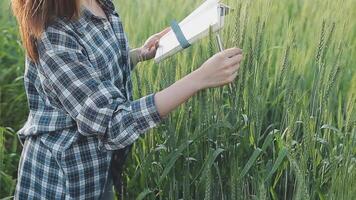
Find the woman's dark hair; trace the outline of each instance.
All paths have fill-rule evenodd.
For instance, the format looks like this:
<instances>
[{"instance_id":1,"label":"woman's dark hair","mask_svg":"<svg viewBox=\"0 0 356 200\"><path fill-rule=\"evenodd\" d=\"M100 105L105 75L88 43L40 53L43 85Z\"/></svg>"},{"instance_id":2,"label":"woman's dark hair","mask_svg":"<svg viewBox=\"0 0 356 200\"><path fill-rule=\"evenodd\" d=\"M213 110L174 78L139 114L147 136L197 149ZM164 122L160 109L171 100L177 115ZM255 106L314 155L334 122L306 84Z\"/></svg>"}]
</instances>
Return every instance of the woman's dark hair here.
<instances>
[{"instance_id":1,"label":"woman's dark hair","mask_svg":"<svg viewBox=\"0 0 356 200\"><path fill-rule=\"evenodd\" d=\"M23 45L29 58L34 61L38 61L38 54L36 45L35 40L39 38L43 32L46 27L50 24L52 20L58 17L67 17L71 19L79 17L79 0L12 0L12 7L13 13L16 18L18 22L21 37Z\"/></svg>"}]
</instances>

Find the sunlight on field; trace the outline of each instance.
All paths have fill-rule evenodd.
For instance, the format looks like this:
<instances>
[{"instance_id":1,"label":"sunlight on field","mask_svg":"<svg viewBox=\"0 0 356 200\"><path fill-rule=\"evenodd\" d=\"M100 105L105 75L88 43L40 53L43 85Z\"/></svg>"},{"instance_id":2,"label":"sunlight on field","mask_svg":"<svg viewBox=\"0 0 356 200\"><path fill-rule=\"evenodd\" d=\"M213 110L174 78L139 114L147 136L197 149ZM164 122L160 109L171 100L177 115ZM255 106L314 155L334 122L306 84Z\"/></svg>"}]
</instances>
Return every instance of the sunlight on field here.
<instances>
[{"instance_id":1,"label":"sunlight on field","mask_svg":"<svg viewBox=\"0 0 356 200\"><path fill-rule=\"evenodd\" d=\"M345 199L353 199L356 195L356 25L356 4L354 0L296 0L292 1L278 0L228 0L224 2L233 7L234 11L230 14L223 32L225 48L237 46L243 49L244 59L237 79L231 88L209 89L201 92L169 116L163 124L142 136L131 151L124 174L125 191L123 199L224 199ZM16 182L16 171L21 149L15 133L23 124L27 116L27 104L22 83L23 64L23 52L19 44L16 25L9 13L8 1L2 1L0 11L0 128L0 194L0 198L11 196ZM181 20L202 2L197 0L115 0L132 48L143 44L146 38L168 26L171 20ZM218 52L213 34L184 51L159 64L152 61L139 64L133 75L135 97L137 98L164 88L196 69L208 58Z\"/></svg>"}]
</instances>

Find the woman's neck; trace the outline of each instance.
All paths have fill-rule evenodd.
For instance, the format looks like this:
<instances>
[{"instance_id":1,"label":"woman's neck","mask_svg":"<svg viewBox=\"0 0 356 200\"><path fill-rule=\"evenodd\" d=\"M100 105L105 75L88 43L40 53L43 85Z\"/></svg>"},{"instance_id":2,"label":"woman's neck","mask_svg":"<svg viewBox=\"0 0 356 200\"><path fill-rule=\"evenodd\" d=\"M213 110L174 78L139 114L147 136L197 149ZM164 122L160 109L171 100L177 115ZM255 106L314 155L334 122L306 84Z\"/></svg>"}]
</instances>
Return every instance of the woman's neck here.
<instances>
[{"instance_id":1,"label":"woman's neck","mask_svg":"<svg viewBox=\"0 0 356 200\"><path fill-rule=\"evenodd\" d=\"M80 6L82 6L89 10L95 15L102 18L107 18L105 13L101 6L100 5L97 1L98 0L80 0Z\"/></svg>"}]
</instances>

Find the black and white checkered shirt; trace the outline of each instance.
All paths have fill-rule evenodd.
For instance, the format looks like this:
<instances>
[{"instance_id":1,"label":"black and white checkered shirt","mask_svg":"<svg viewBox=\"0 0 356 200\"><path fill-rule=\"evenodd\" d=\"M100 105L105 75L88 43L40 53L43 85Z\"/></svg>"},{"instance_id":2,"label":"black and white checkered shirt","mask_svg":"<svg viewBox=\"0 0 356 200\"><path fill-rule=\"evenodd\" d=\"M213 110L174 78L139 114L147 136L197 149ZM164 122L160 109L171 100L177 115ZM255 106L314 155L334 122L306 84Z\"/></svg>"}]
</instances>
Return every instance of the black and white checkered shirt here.
<instances>
[{"instance_id":1,"label":"black and white checkered shirt","mask_svg":"<svg viewBox=\"0 0 356 200\"><path fill-rule=\"evenodd\" d=\"M154 94L132 101L132 85L130 76L132 67L129 57L129 49L120 18L110 0L102 0L101 4L109 20L95 16L88 10L83 8L82 13L78 20L57 19L47 27L42 36L36 43L39 54L39 62L35 63L26 59L25 84L30 110L28 120L24 127L18 133L24 145L19 166L18 181L15 194L15 199L99 199L106 183L108 171L115 151L123 151L128 152L128 148L147 130L156 126L162 119L159 115L154 100Z\"/></svg>"}]
</instances>

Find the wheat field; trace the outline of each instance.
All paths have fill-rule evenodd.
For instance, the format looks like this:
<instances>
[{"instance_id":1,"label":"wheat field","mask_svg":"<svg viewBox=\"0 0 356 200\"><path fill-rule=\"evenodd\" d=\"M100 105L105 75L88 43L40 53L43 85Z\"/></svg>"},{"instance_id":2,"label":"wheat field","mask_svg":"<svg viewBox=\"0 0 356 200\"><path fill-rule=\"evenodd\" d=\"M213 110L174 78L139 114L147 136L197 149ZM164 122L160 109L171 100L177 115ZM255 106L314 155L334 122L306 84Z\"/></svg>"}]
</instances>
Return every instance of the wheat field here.
<instances>
[{"instance_id":1,"label":"wheat field","mask_svg":"<svg viewBox=\"0 0 356 200\"><path fill-rule=\"evenodd\" d=\"M356 5L356 0L227 0L223 1L234 9L228 16L222 35L225 48L236 46L242 48L245 55L236 81L229 87L209 89L200 92L170 115L161 125L142 136L135 144L125 165L124 176L124 194L117 199L240 199L323 200L328 199L347 200L356 199ZM26 120L28 109L22 81L24 61L15 22L9 10L9 0L0 2L0 160L0 198L11 198L16 182L16 170L21 149L15 133ZM167 27L172 19L181 20L200 4L202 0L115 0L116 5L132 47L139 47L150 35ZM214 34L209 36L188 49L158 64L152 61L139 64L133 74L135 98L161 90L196 69L208 58L218 52Z\"/></svg>"}]
</instances>

